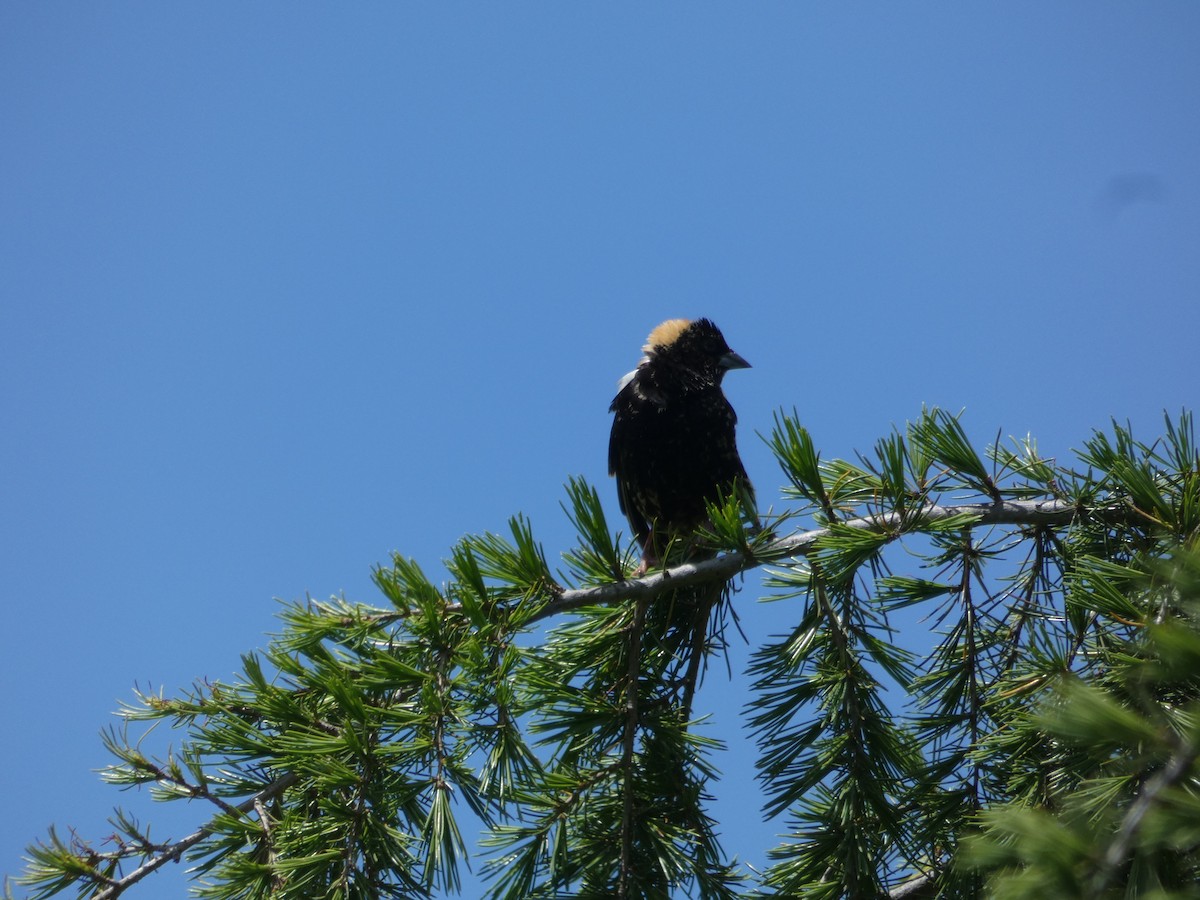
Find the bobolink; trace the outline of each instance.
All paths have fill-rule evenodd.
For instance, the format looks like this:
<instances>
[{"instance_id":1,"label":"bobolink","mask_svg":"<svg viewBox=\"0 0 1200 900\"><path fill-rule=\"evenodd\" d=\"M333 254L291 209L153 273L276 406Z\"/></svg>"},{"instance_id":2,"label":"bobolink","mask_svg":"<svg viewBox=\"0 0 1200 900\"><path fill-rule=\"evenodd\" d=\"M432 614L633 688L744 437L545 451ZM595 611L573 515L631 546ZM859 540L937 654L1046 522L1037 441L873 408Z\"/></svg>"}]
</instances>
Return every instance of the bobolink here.
<instances>
[{"instance_id":1,"label":"bobolink","mask_svg":"<svg viewBox=\"0 0 1200 900\"><path fill-rule=\"evenodd\" d=\"M706 506L732 491L739 491L753 515L753 492L737 450L735 436L736 414L721 390L722 377L730 369L750 367L744 359L730 349L719 329L709 319L672 319L651 331L638 367L623 379L609 410L615 414L609 443L609 470L616 478L620 506L643 550L643 567L660 561L670 540L688 536L706 522Z\"/></svg>"}]
</instances>

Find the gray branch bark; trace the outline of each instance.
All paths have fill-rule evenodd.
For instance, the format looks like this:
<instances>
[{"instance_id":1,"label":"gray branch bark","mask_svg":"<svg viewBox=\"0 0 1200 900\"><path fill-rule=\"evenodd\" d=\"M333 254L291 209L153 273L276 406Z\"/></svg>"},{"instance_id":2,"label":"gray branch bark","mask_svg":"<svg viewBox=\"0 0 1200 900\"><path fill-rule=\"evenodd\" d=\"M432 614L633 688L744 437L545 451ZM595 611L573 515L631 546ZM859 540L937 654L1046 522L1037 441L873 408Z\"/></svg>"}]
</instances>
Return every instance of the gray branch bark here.
<instances>
[{"instance_id":1,"label":"gray branch bark","mask_svg":"<svg viewBox=\"0 0 1200 900\"><path fill-rule=\"evenodd\" d=\"M724 580L770 561L803 555L811 551L819 540L830 533L829 528L819 528L790 535L771 542L757 556L741 551L732 551L694 563L686 563L639 578L587 588L564 590L533 618L539 620L590 605L603 605L634 598L652 598L664 592L712 580ZM842 521L839 527L882 532L897 532L906 523L910 529L913 523L932 523L963 515L974 516L973 526L1008 525L1030 525L1059 526L1067 524L1081 512L1072 504L1058 500L1031 500L953 505L930 504L918 511L903 513L890 512Z\"/></svg>"},{"instance_id":2,"label":"gray branch bark","mask_svg":"<svg viewBox=\"0 0 1200 900\"><path fill-rule=\"evenodd\" d=\"M173 844L121 878L109 882L106 887L94 893L93 900L114 900L126 889L169 862L179 860L183 854L212 833L213 828L206 824L190 835ZM248 814L264 801L271 799L299 781L299 776L293 773L289 773L282 776L263 789L233 808L239 814Z\"/></svg>"}]
</instances>

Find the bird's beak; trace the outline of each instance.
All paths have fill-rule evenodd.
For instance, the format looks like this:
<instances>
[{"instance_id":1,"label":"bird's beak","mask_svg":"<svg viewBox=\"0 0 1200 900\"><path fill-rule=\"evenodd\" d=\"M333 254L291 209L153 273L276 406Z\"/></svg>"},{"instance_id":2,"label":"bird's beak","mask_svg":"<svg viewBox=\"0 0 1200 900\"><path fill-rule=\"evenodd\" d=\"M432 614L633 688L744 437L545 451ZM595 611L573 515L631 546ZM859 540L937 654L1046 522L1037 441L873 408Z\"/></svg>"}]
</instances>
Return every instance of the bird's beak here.
<instances>
[{"instance_id":1,"label":"bird's beak","mask_svg":"<svg viewBox=\"0 0 1200 900\"><path fill-rule=\"evenodd\" d=\"M719 363L720 367L725 370L747 368L752 367L744 358L735 352L729 351L720 358Z\"/></svg>"}]
</instances>

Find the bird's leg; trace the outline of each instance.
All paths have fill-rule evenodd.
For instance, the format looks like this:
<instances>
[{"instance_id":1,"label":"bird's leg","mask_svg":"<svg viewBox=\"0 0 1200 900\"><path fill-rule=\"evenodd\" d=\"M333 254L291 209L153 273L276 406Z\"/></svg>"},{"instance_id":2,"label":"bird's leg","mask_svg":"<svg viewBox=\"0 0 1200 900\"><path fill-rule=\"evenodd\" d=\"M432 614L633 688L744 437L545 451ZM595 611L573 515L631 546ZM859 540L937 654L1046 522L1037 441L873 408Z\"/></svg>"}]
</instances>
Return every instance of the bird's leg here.
<instances>
[{"instance_id":1,"label":"bird's leg","mask_svg":"<svg viewBox=\"0 0 1200 900\"><path fill-rule=\"evenodd\" d=\"M640 578L646 575L651 568L658 566L658 561L648 552L644 552L640 563L633 573L633 578Z\"/></svg>"},{"instance_id":2,"label":"bird's leg","mask_svg":"<svg viewBox=\"0 0 1200 900\"><path fill-rule=\"evenodd\" d=\"M651 569L656 568L660 565L660 560L654 548L655 540L655 536L652 529L641 545L642 553L642 558L640 564L634 573L634 578L640 578L647 574Z\"/></svg>"}]
</instances>

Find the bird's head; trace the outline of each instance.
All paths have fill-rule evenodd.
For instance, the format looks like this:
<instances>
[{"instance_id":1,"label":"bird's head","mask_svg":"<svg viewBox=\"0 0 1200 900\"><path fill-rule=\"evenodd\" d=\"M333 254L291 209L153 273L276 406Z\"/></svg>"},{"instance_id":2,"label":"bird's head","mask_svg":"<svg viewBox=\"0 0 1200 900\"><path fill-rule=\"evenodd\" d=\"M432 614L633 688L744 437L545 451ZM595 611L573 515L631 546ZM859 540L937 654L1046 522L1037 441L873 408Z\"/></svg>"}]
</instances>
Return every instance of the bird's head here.
<instances>
[{"instance_id":1,"label":"bird's head","mask_svg":"<svg viewBox=\"0 0 1200 900\"><path fill-rule=\"evenodd\" d=\"M707 318L697 320L673 319L664 322L652 330L643 349L645 354L643 364L678 367L719 383L727 370L750 367L749 363L729 347L717 326Z\"/></svg>"}]
</instances>

